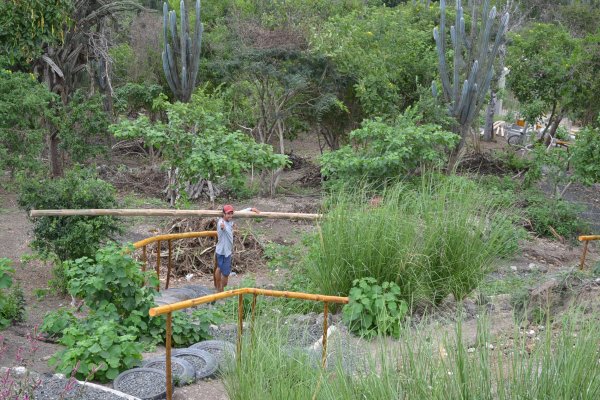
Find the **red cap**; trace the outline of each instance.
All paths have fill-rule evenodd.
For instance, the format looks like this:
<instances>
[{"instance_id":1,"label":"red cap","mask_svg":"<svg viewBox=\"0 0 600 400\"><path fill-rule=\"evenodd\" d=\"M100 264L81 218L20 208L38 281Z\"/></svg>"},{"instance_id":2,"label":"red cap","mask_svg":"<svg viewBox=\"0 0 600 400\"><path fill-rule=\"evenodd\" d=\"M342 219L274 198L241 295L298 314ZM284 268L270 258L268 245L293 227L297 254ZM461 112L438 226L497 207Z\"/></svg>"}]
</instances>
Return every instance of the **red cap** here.
<instances>
[{"instance_id":1,"label":"red cap","mask_svg":"<svg viewBox=\"0 0 600 400\"><path fill-rule=\"evenodd\" d=\"M232 205L225 205L223 208L223 212L226 213L235 211L234 210L234 209Z\"/></svg>"}]
</instances>

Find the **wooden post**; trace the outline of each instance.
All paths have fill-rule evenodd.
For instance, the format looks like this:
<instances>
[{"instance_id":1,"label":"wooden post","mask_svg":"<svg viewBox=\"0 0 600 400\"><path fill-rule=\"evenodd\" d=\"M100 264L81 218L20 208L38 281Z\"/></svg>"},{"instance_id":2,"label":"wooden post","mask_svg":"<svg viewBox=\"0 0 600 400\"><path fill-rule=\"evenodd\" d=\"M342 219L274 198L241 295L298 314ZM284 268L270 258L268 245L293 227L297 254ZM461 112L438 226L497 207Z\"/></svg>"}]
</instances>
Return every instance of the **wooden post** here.
<instances>
[{"instance_id":1,"label":"wooden post","mask_svg":"<svg viewBox=\"0 0 600 400\"><path fill-rule=\"evenodd\" d=\"M166 326L166 344L165 342L166 349L166 368L165 366L166 375L167 400L172 400L172 382L171 349L171 339L172 331L171 333L172 321L172 312L167 313Z\"/></svg>"},{"instance_id":2,"label":"wooden post","mask_svg":"<svg viewBox=\"0 0 600 400\"><path fill-rule=\"evenodd\" d=\"M143 261L142 268L142 272L145 272L147 267L147 252L146 245L144 245L143 248L143 255L142 257Z\"/></svg>"},{"instance_id":3,"label":"wooden post","mask_svg":"<svg viewBox=\"0 0 600 400\"><path fill-rule=\"evenodd\" d=\"M169 288L170 279L172 267L172 241L168 239L168 269L165 289Z\"/></svg>"},{"instance_id":4,"label":"wooden post","mask_svg":"<svg viewBox=\"0 0 600 400\"><path fill-rule=\"evenodd\" d=\"M155 269L157 277L158 282L157 285L157 291L160 291L160 272L161 248L161 240L157 241L157 254L156 269Z\"/></svg>"},{"instance_id":5,"label":"wooden post","mask_svg":"<svg viewBox=\"0 0 600 400\"><path fill-rule=\"evenodd\" d=\"M238 321L237 344L237 352L238 364L241 360L242 339L243 329L243 294L239 294L238 303Z\"/></svg>"},{"instance_id":6,"label":"wooden post","mask_svg":"<svg viewBox=\"0 0 600 400\"><path fill-rule=\"evenodd\" d=\"M252 343L254 326L255 316L255 311L257 298L257 294L255 292L253 295L252 306L251 311L252 309L251 316L251 328L250 326L251 332L251 341Z\"/></svg>"},{"instance_id":7,"label":"wooden post","mask_svg":"<svg viewBox=\"0 0 600 400\"><path fill-rule=\"evenodd\" d=\"M586 255L588 249L588 245L589 241L587 240L585 240L584 245L583 252L581 256L580 263L580 270L583 270L584 268L585 261Z\"/></svg>"},{"instance_id":8,"label":"wooden post","mask_svg":"<svg viewBox=\"0 0 600 400\"><path fill-rule=\"evenodd\" d=\"M322 366L324 369L326 365L327 355L327 340L328 318L328 303L324 301L324 316L323 329L322 348L323 346L322 355Z\"/></svg>"}]
</instances>

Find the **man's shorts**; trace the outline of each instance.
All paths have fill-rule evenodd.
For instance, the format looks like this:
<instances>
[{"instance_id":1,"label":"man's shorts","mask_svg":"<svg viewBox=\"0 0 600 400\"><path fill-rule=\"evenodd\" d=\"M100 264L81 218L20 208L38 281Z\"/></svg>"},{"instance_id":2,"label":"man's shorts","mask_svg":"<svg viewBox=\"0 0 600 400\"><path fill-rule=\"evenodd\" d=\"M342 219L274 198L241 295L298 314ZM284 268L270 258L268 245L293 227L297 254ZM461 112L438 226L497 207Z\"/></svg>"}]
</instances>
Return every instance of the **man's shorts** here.
<instances>
[{"instance_id":1,"label":"man's shorts","mask_svg":"<svg viewBox=\"0 0 600 400\"><path fill-rule=\"evenodd\" d=\"M227 256L227 257L216 253L217 263L220 271L222 275L227 277L229 276L231 272L232 256Z\"/></svg>"}]
</instances>

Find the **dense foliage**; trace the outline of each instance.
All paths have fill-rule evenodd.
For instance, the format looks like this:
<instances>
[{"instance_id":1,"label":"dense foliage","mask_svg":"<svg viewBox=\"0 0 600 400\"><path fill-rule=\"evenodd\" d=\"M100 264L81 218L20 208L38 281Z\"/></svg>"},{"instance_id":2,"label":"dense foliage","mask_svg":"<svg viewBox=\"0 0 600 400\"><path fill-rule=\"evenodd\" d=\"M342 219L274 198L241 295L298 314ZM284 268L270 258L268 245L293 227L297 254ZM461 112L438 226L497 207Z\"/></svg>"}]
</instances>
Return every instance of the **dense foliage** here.
<instances>
[{"instance_id":1,"label":"dense foliage","mask_svg":"<svg viewBox=\"0 0 600 400\"><path fill-rule=\"evenodd\" d=\"M112 185L98 178L95 172L86 169L76 168L68 172L64 178L58 179L23 178L18 201L20 206L28 211L32 209L83 209L116 208L115 190ZM31 245L34 249L42 253L54 253L62 260L73 259L84 256L93 256L100 245L114 234L120 231L120 226L116 218L108 216L89 217L85 216L69 216L67 217L43 217L32 219L33 224L34 238Z\"/></svg>"},{"instance_id":2,"label":"dense foliage","mask_svg":"<svg viewBox=\"0 0 600 400\"><path fill-rule=\"evenodd\" d=\"M47 334L61 337L59 342L67 347L55 354L49 362L66 375L72 373L79 377L88 377L102 381L113 379L122 371L138 365L141 360L141 353L145 346L163 342L165 335L165 319L160 317L150 318L148 311L154 304L155 290L158 280L153 272L142 273L140 264L131 255L134 247L128 246L122 247L112 244L98 250L94 258L83 257L65 264L69 293L73 296L84 299L90 311L86 318L78 320L67 311L60 309L46 316L42 328ZM208 330L211 323L218 322L220 318L217 313L206 310L197 310L192 315L179 313L175 314L173 320L173 340L175 346L184 346L209 338Z\"/></svg>"},{"instance_id":3,"label":"dense foliage","mask_svg":"<svg viewBox=\"0 0 600 400\"><path fill-rule=\"evenodd\" d=\"M41 169L42 163L40 155L44 145L44 117L51 118L52 114L50 103L56 99L44 86L39 83L34 75L30 74L0 69L0 171L7 170L13 175L19 171L33 171Z\"/></svg>"},{"instance_id":4,"label":"dense foliage","mask_svg":"<svg viewBox=\"0 0 600 400\"><path fill-rule=\"evenodd\" d=\"M400 299L401 293L400 287L393 282L383 282L380 286L374 278L363 278L355 280L349 294L349 302L343 309L343 318L351 330L362 336L368 337L376 335L388 335L399 337L403 322L403 318L408 314L408 306L405 300Z\"/></svg>"},{"instance_id":5,"label":"dense foliage","mask_svg":"<svg viewBox=\"0 0 600 400\"><path fill-rule=\"evenodd\" d=\"M577 133L576 143L573 150L572 162L577 176L584 182L588 184L596 183L600 182L600 128L588 127ZM597 122L600 123L600 116Z\"/></svg>"},{"instance_id":6,"label":"dense foliage","mask_svg":"<svg viewBox=\"0 0 600 400\"><path fill-rule=\"evenodd\" d=\"M164 96L155 100L154 107L167 113L168 122L152 122L147 116L140 116L135 121L124 120L110 128L118 138L143 138L147 144L161 149L165 167L178 171L180 185L203 178L214 181L225 178L234 185L241 186L245 180L243 173L253 169L257 171L283 166L286 162L286 156L274 154L271 147L257 143L250 137L240 132L228 129L223 111L225 105L219 93L211 94L201 89L193 94L189 103L169 103Z\"/></svg>"},{"instance_id":7,"label":"dense foliage","mask_svg":"<svg viewBox=\"0 0 600 400\"><path fill-rule=\"evenodd\" d=\"M414 173L417 168L438 166L444 162L448 150L458 143L459 136L453 133L442 130L439 126L431 124L418 124L418 118L413 114L408 112L398 116L394 122L390 124L386 123L379 119L364 121L361 128L352 131L349 135L351 143L336 151L324 154L322 158L322 175L328 179L333 180L351 181L355 182L363 179L381 184L387 180L400 178Z\"/></svg>"},{"instance_id":8,"label":"dense foliage","mask_svg":"<svg viewBox=\"0 0 600 400\"><path fill-rule=\"evenodd\" d=\"M456 299L462 299L476 287L498 258L514 252L517 248L515 230L502 209L510 209L510 201L500 205L495 197L483 191L473 182L463 178L427 177L415 188L400 183L387 189L378 205L371 205L364 193L355 189L332 195L330 208L320 226L319 239L315 244L307 273L321 293L340 295L349 293L356 279L371 277L380 282L395 282L400 288L400 297L412 307L415 303L438 303L452 293Z\"/></svg>"},{"instance_id":9,"label":"dense foliage","mask_svg":"<svg viewBox=\"0 0 600 400\"><path fill-rule=\"evenodd\" d=\"M11 261L6 258L0 258L0 331L12 323L21 321L23 319L25 310L24 294L18 284L14 284L13 277L15 271L11 266Z\"/></svg>"}]
</instances>

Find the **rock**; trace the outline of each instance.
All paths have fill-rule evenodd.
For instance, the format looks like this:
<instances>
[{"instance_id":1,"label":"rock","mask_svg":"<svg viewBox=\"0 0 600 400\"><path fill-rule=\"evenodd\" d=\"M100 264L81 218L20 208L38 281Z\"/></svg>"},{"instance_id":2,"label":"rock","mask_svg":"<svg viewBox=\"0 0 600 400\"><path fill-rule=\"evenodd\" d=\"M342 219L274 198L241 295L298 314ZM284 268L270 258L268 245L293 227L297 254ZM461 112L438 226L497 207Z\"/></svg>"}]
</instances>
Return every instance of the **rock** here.
<instances>
[{"instance_id":1,"label":"rock","mask_svg":"<svg viewBox=\"0 0 600 400\"><path fill-rule=\"evenodd\" d=\"M516 266L510 266L510 268L513 272L517 272L518 271L518 267Z\"/></svg>"},{"instance_id":2,"label":"rock","mask_svg":"<svg viewBox=\"0 0 600 400\"><path fill-rule=\"evenodd\" d=\"M534 263L530 263L527 268L529 269L527 270L534 272L532 271L536 271L538 270L538 266Z\"/></svg>"},{"instance_id":3,"label":"rock","mask_svg":"<svg viewBox=\"0 0 600 400\"><path fill-rule=\"evenodd\" d=\"M468 353L473 353L475 352L475 348L471 347L470 346L467 350Z\"/></svg>"},{"instance_id":4,"label":"rock","mask_svg":"<svg viewBox=\"0 0 600 400\"><path fill-rule=\"evenodd\" d=\"M531 338L532 338L536 336L536 334L535 330L532 329L527 331L527 336Z\"/></svg>"}]
</instances>

